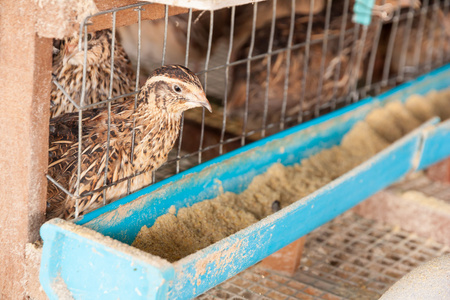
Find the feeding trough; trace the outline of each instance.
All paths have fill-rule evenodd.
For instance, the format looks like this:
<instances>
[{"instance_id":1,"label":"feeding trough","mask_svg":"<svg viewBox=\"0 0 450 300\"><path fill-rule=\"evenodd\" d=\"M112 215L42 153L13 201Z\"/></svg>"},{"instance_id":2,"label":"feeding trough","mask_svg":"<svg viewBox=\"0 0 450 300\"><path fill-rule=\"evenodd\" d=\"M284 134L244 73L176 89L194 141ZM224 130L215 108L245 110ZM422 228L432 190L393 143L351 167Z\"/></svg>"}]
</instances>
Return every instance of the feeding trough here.
<instances>
[{"instance_id":1,"label":"feeding trough","mask_svg":"<svg viewBox=\"0 0 450 300\"><path fill-rule=\"evenodd\" d=\"M167 213L172 206L178 209L212 198L223 192L240 193L246 189L255 176L264 173L273 163L280 163L286 166L292 165L323 150L339 144L346 133L359 121L363 120L372 110L395 100L405 101L412 94L424 95L430 91L450 87L450 66L445 66L377 97L370 98L256 142L224 155L137 192L93 212L74 222L70 222L57 219L47 222L40 230L44 243L40 274L41 283L50 299L56 299L62 295L70 295L76 299L104 297L126 299L185 299L194 297L213 287L308 233L414 170L421 169L450 155L450 121L440 123L438 118L431 119L360 165L315 192L250 226L212 245L172 263L130 246L143 225L151 226L159 216Z\"/></svg>"}]
</instances>

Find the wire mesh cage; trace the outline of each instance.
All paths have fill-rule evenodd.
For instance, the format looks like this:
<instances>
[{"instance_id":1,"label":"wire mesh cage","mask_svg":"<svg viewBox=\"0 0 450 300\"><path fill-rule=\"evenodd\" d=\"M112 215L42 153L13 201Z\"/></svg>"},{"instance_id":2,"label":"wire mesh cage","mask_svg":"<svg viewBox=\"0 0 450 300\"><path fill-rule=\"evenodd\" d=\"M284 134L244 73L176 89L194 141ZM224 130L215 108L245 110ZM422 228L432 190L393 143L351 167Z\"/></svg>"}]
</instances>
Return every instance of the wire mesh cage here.
<instances>
[{"instance_id":1,"label":"wire mesh cage","mask_svg":"<svg viewBox=\"0 0 450 300\"><path fill-rule=\"evenodd\" d=\"M197 298L198 299L300 299L379 299L389 287L417 266L431 259L449 253L448 246L419 236L415 234L396 227L363 218L351 212L347 212L309 234L302 261L302 265L293 276L287 276L260 266L252 267Z\"/></svg>"},{"instance_id":2,"label":"wire mesh cage","mask_svg":"<svg viewBox=\"0 0 450 300\"><path fill-rule=\"evenodd\" d=\"M372 95L375 95L450 61L450 37L449 0L433 1L395 0L377 1L372 11L372 21L368 26L352 22L355 2L350 0L329 1L273 0L210 11L187 9L187 13L171 16L171 7L165 6L163 19L144 22L142 15L149 12L151 4L139 3L99 12L86 18L75 37L54 43L52 109L50 135L48 217L75 218L179 172L250 143ZM149 167L141 166L155 155L155 150L137 152L137 134L142 134L138 118L139 95L145 85L145 79L156 67L171 64L184 65L197 74L213 108L212 114L207 113L205 108L186 111L174 132L176 138L159 164ZM137 24L121 28L116 19L126 12L134 17ZM95 30L97 19L108 20L110 29ZM130 108L125 119L123 106L125 102ZM118 133L127 141L119 143L115 137ZM122 172L128 162L131 166Z\"/></svg>"}]
</instances>

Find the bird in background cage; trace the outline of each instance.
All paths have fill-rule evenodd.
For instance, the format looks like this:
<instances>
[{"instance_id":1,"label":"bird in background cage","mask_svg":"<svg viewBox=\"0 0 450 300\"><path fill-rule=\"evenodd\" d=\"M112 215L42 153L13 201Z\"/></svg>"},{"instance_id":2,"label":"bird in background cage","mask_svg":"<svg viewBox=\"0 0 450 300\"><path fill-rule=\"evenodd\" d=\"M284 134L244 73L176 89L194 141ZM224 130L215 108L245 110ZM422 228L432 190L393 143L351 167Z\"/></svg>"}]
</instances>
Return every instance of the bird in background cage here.
<instances>
[{"instance_id":1,"label":"bird in background cage","mask_svg":"<svg viewBox=\"0 0 450 300\"><path fill-rule=\"evenodd\" d=\"M245 5L236 7L236 13L235 17L236 21L233 43L233 47L236 49L240 49L249 38L251 36L253 24L253 18L254 12L253 5ZM275 17L277 19L290 16L293 9L296 14L308 15L311 10L313 14L317 14L323 11L325 7L325 0L317 0L312 4L310 0L294 0L294 9L292 6L292 0L276 0ZM255 28L259 28L272 21L275 0L270 0L268 1L258 2L255 24Z\"/></svg>"},{"instance_id":2,"label":"bird in background cage","mask_svg":"<svg viewBox=\"0 0 450 300\"><path fill-rule=\"evenodd\" d=\"M429 3L427 10L424 14L418 13L413 16L411 27L409 27L407 18L400 20L398 26L392 54L391 67L391 71L397 74L404 71L406 75L416 76L422 72L424 67L428 64L432 67L437 67L436 63L442 64L448 61L450 54L450 13L445 14L442 8L434 3Z\"/></svg>"},{"instance_id":3,"label":"bird in background cage","mask_svg":"<svg viewBox=\"0 0 450 300\"><path fill-rule=\"evenodd\" d=\"M231 117L241 119L245 113L246 101L248 101L248 121L247 130L253 130L262 128L265 113L267 123L280 122L283 109L285 109L285 116L297 120L298 116L308 111L313 112L321 105L348 95L361 77L363 73L363 62L370 52L374 38L376 25L373 21L367 28L367 34L364 40L361 29L356 40L354 33L356 27L352 20L352 9L355 1L348 1L348 18L344 19L345 0L332 2L328 32L326 37L325 32L326 12L314 15L311 21L308 16L297 14L294 20L294 28L292 45L304 44L291 51L290 63L287 67L287 51L283 50L279 53L271 55L270 70L268 75L267 68L269 62L268 55L251 61L250 74L248 89L249 94L247 99L247 62L236 65L233 69L233 77L227 109ZM290 17L278 18L275 22L273 46L272 51L280 50L287 47L291 21ZM267 23L262 27L257 29L255 33L254 46L251 56L262 55L268 53L271 29L271 23ZM389 6L375 6L374 14L379 17L391 13L396 9L397 5L404 6L412 5L417 6L417 2L388 0ZM236 59L240 60L248 57L251 44L250 38L238 52ZM287 95L287 100L283 108L283 98L285 83L286 67L289 71ZM312 22L309 50L309 55L306 60L306 46L309 21ZM377 0L376 4L380 4L383 0ZM267 104L266 108L266 95L268 87ZM361 63L357 65L359 55ZM324 44L325 38L327 42L325 49ZM344 23L344 31L340 30ZM382 14L383 9L389 10ZM339 40L342 36L342 46ZM303 72L306 64L306 73Z\"/></svg>"},{"instance_id":4,"label":"bird in background cage","mask_svg":"<svg viewBox=\"0 0 450 300\"><path fill-rule=\"evenodd\" d=\"M87 39L86 76L86 87L85 92L84 105L87 105L107 100L109 96L110 87L112 34L111 30L103 30L95 32L88 33ZM71 98L75 102L79 105L81 100L84 58L84 39L82 39L82 48L80 52L78 45L79 41L78 35L62 40L55 40L53 47L53 60L52 71L56 81L60 84ZM114 47L114 72L111 98L125 94L134 92L135 88L135 75L130 60L119 42L116 39ZM52 83L50 114L52 119L66 113L74 112L76 108L68 99L60 88Z\"/></svg>"},{"instance_id":5,"label":"bird in background cage","mask_svg":"<svg viewBox=\"0 0 450 300\"><path fill-rule=\"evenodd\" d=\"M144 75L148 75L153 69L160 66L162 61L164 40L165 24L165 19L141 21L141 70ZM195 73L200 70L200 64L205 58L207 54L210 22L210 11L192 11L192 18L189 45L189 65ZM189 15L188 13L168 17L167 37L166 42L165 62L172 64L184 64L185 62ZM134 64L137 65L138 41L138 34L139 24L133 24L133 25L121 27L117 29L122 45ZM213 23L213 39L211 51L214 51L219 41L225 36L229 29L225 24L229 23L230 9L222 9L214 12Z\"/></svg>"},{"instance_id":6,"label":"bird in background cage","mask_svg":"<svg viewBox=\"0 0 450 300\"><path fill-rule=\"evenodd\" d=\"M143 21L141 26L141 68L144 74L148 74L153 69L161 65L163 50L165 23L165 19ZM189 45L189 66L196 72L200 71L207 55L211 15L210 11L193 11L191 25ZM185 60L189 21L189 13L168 17L165 63L184 64ZM239 48L251 33L253 18L253 4L236 6L235 19L235 26L233 42L233 48ZM219 45L223 45L228 41L230 33L231 11L230 7L214 11L213 20L213 31L211 47L211 55L214 54ZM121 41L126 51L135 65L137 61L138 30L139 24L118 28ZM257 28L272 19L273 0L258 2L256 21ZM291 14L291 0L278 0L276 7L276 17L283 17ZM311 6L310 0L295 0L297 13L308 13ZM315 13L319 12L323 9L325 0L316 0L312 8Z\"/></svg>"},{"instance_id":7,"label":"bird in background cage","mask_svg":"<svg viewBox=\"0 0 450 300\"><path fill-rule=\"evenodd\" d=\"M78 152L78 113L68 114L52 119L50 125L49 162L48 174L71 193L75 193L79 184L78 213L83 214L126 195L128 186L127 178L131 178L131 193L152 183L152 172L160 167L166 160L178 137L182 113L191 108L204 107L211 111L211 107L207 99L198 77L187 68L176 65L169 65L154 70L138 94L136 110L134 96L121 103L116 103L111 106L109 143L108 149L108 111L104 108L89 110L83 114L82 141L82 153ZM68 219L76 216L76 200L49 184L47 218L60 217ZM81 158L81 172L79 178L77 170L79 154ZM103 190L106 169L106 185L112 185Z\"/></svg>"}]
</instances>

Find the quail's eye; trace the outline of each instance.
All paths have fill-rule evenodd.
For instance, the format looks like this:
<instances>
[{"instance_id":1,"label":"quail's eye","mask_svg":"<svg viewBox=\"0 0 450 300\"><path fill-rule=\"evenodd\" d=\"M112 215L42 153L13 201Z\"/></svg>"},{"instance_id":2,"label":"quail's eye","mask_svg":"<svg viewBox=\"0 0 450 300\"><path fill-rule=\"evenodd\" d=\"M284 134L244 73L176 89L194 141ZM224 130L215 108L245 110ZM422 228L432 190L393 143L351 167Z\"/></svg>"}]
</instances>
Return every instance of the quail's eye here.
<instances>
[{"instance_id":1,"label":"quail's eye","mask_svg":"<svg viewBox=\"0 0 450 300\"><path fill-rule=\"evenodd\" d=\"M175 84L174 86L173 84L173 90L177 93L181 93L182 90L181 87Z\"/></svg>"},{"instance_id":2,"label":"quail's eye","mask_svg":"<svg viewBox=\"0 0 450 300\"><path fill-rule=\"evenodd\" d=\"M87 38L88 41L91 41L93 37L94 36L90 33L88 33Z\"/></svg>"}]
</instances>

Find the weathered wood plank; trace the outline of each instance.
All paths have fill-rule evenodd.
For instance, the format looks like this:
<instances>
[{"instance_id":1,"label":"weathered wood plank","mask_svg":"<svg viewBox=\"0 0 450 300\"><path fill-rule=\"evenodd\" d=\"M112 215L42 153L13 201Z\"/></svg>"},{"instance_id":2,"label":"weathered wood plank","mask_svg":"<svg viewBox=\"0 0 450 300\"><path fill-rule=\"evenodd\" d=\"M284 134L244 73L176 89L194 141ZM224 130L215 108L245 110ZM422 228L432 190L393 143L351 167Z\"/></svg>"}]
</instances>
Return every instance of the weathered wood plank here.
<instances>
[{"instance_id":1,"label":"weathered wood plank","mask_svg":"<svg viewBox=\"0 0 450 300\"><path fill-rule=\"evenodd\" d=\"M35 10L28 0L2 0L0 4L0 33L0 72L2 76L0 82L1 95L0 100L0 201L1 205L0 216L0 260L2 264L0 271L0 299L20 299L26 296L27 279L26 256L26 244L37 240L39 236L39 229L44 220L47 181L45 177L48 159L48 141L49 101L51 84L52 40L37 37L35 31Z\"/></svg>"},{"instance_id":2,"label":"weathered wood plank","mask_svg":"<svg viewBox=\"0 0 450 300\"><path fill-rule=\"evenodd\" d=\"M96 1L99 11L105 11L117 7L122 7L126 5L136 4L140 2L144 4L141 14L142 20L151 20L163 18L165 14L165 5L159 4L149 4L144 2L131 0L121 1L117 0L113 1ZM138 14L135 7L118 11L116 14L116 27L131 25L138 22ZM112 13L94 16L91 20L93 24L89 27L89 31L95 31L110 28L112 27ZM188 12L188 9L174 6L170 6L168 14L170 16Z\"/></svg>"}]
</instances>

